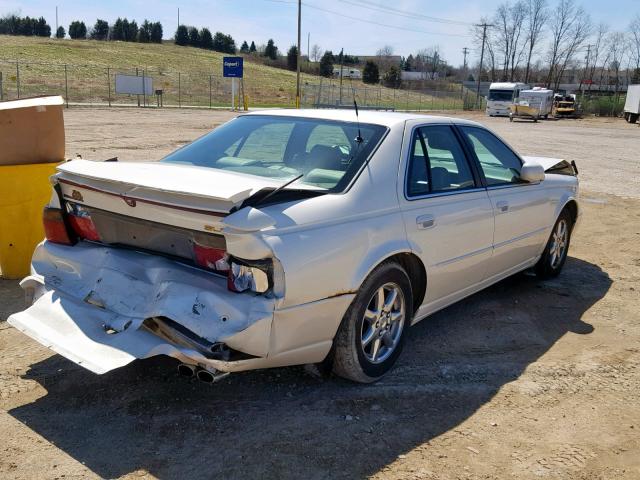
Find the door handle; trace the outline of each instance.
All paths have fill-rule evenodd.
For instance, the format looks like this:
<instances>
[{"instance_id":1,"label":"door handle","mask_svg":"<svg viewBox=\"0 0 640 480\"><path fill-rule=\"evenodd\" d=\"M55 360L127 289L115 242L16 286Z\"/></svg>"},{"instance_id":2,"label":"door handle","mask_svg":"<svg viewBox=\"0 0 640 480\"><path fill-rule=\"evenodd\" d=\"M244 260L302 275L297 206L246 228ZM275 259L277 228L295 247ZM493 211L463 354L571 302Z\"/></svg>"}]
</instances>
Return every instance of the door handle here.
<instances>
[{"instance_id":1,"label":"door handle","mask_svg":"<svg viewBox=\"0 0 640 480\"><path fill-rule=\"evenodd\" d=\"M496 203L496 207L499 213L504 213L508 211L509 209L509 205L507 201L499 201Z\"/></svg>"},{"instance_id":2,"label":"door handle","mask_svg":"<svg viewBox=\"0 0 640 480\"><path fill-rule=\"evenodd\" d=\"M435 226L435 220L433 215L427 214L428 215L423 215L416 218L416 223L418 227L418 229L426 229L431 228Z\"/></svg>"}]
</instances>

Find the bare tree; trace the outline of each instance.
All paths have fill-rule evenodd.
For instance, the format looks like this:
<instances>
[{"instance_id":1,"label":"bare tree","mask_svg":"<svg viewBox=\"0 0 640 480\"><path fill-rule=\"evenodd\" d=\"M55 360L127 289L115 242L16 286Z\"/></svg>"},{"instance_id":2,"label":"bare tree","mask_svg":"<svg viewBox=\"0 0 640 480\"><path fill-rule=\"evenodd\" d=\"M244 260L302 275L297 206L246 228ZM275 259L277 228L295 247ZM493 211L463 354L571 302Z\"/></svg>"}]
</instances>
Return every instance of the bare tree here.
<instances>
[{"instance_id":1,"label":"bare tree","mask_svg":"<svg viewBox=\"0 0 640 480\"><path fill-rule=\"evenodd\" d=\"M526 5L523 1L519 1L514 4L507 2L502 4L498 7L494 21L496 25L497 46L500 50L503 63L502 80L513 80L515 75L515 71L521 59L523 52L523 27L527 9Z\"/></svg>"},{"instance_id":2,"label":"bare tree","mask_svg":"<svg viewBox=\"0 0 640 480\"><path fill-rule=\"evenodd\" d=\"M591 32L591 22L589 17L581 7L576 6L575 0L559 0L558 5L551 14L551 30L552 38L548 54L549 64L547 79L547 87L551 86L552 82L557 89L563 74L578 49L584 42Z\"/></svg>"},{"instance_id":3,"label":"bare tree","mask_svg":"<svg viewBox=\"0 0 640 480\"><path fill-rule=\"evenodd\" d=\"M612 32L609 37L608 42L608 57L609 61L607 67L608 69L609 83L614 85L616 94L618 93L621 79L621 67L624 61L627 51L628 44L625 37L624 33L620 32Z\"/></svg>"},{"instance_id":4,"label":"bare tree","mask_svg":"<svg viewBox=\"0 0 640 480\"><path fill-rule=\"evenodd\" d=\"M311 48L310 56L312 61L317 62L319 61L323 54L323 52L321 48L318 44L314 44Z\"/></svg>"},{"instance_id":5,"label":"bare tree","mask_svg":"<svg viewBox=\"0 0 640 480\"><path fill-rule=\"evenodd\" d=\"M631 57L634 67L636 71L636 74L640 74L640 14L637 14L632 21L629 26L630 38L630 43Z\"/></svg>"},{"instance_id":6,"label":"bare tree","mask_svg":"<svg viewBox=\"0 0 640 480\"><path fill-rule=\"evenodd\" d=\"M528 0L527 6L526 19L527 39L526 37L527 51L527 58L524 79L524 84L529 82L531 62L535 49L542 37L543 28L549 17L546 0Z\"/></svg>"},{"instance_id":7,"label":"bare tree","mask_svg":"<svg viewBox=\"0 0 640 480\"><path fill-rule=\"evenodd\" d=\"M380 67L381 73L387 72L394 63L392 57L394 52L393 47L389 45L386 45L381 48L377 50L376 55L378 58L377 62L379 67Z\"/></svg>"},{"instance_id":8,"label":"bare tree","mask_svg":"<svg viewBox=\"0 0 640 480\"><path fill-rule=\"evenodd\" d=\"M598 67L598 62L600 61L603 54L603 50L608 32L608 27L605 23L600 23L595 34L595 40L588 50L587 56L585 60L585 72L584 77L581 81L580 89L581 89L583 80L588 80L588 91L590 91L593 80Z\"/></svg>"}]
</instances>

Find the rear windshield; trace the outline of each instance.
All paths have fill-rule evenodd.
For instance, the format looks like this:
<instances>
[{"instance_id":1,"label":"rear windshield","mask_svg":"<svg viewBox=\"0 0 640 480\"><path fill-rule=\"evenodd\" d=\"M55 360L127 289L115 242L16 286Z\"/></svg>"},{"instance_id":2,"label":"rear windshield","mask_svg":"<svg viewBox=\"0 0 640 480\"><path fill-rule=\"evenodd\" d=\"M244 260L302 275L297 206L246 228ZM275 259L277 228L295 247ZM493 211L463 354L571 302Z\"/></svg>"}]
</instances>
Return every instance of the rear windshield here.
<instances>
[{"instance_id":1,"label":"rear windshield","mask_svg":"<svg viewBox=\"0 0 640 480\"><path fill-rule=\"evenodd\" d=\"M236 118L190 144L165 157L161 162L189 164L196 166L213 168L264 177L281 179L285 182L300 175L304 175L298 182L331 191L343 191L384 135L386 127L368 124L359 124L362 141L358 142L358 124L354 122L342 122L295 117L249 115Z\"/></svg>"},{"instance_id":2,"label":"rear windshield","mask_svg":"<svg viewBox=\"0 0 640 480\"><path fill-rule=\"evenodd\" d=\"M490 90L489 93L489 100L494 101L511 101L513 97L513 93L515 93L511 90Z\"/></svg>"}]
</instances>

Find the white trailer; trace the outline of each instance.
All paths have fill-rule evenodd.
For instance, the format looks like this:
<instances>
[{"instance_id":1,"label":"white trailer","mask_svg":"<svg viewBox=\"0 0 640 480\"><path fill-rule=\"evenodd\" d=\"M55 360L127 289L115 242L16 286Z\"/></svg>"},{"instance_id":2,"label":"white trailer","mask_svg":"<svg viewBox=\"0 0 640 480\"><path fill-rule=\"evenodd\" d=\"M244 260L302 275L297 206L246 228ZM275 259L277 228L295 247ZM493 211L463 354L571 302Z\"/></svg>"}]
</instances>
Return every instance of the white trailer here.
<instances>
[{"instance_id":1,"label":"white trailer","mask_svg":"<svg viewBox=\"0 0 640 480\"><path fill-rule=\"evenodd\" d=\"M554 96L553 90L540 87L534 87L533 89L525 90L521 90L518 97L514 101L514 106L529 107L523 110L528 111L528 116L532 116L536 121L540 118L547 118L552 111ZM512 107L512 114L515 109Z\"/></svg>"},{"instance_id":2,"label":"white trailer","mask_svg":"<svg viewBox=\"0 0 640 480\"><path fill-rule=\"evenodd\" d=\"M510 112L510 108L515 98L519 96L520 91L531 88L528 84L517 82L495 82L490 85L486 105L486 114L490 116L509 116Z\"/></svg>"},{"instance_id":3,"label":"white trailer","mask_svg":"<svg viewBox=\"0 0 640 480\"><path fill-rule=\"evenodd\" d=\"M359 79L363 77L360 70L356 68L350 67L342 67L342 78L352 78ZM340 68L336 66L333 70L334 77L339 78L340 76Z\"/></svg>"},{"instance_id":4,"label":"white trailer","mask_svg":"<svg viewBox=\"0 0 640 480\"><path fill-rule=\"evenodd\" d=\"M628 87L624 109L624 117L627 122L631 123L635 123L640 117L640 83L635 85L629 85Z\"/></svg>"}]
</instances>

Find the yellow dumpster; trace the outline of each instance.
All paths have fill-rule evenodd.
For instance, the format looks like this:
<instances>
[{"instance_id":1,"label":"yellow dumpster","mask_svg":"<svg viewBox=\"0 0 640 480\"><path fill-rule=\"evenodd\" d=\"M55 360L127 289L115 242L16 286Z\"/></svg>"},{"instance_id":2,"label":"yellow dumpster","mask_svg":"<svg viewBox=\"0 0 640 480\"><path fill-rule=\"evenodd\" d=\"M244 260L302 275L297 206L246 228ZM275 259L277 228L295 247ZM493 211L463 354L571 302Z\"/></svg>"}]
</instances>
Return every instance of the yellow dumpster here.
<instances>
[{"instance_id":1,"label":"yellow dumpster","mask_svg":"<svg viewBox=\"0 0 640 480\"><path fill-rule=\"evenodd\" d=\"M43 239L42 212L44 205L48 203L52 191L48 177L54 173L57 165L64 159L65 138L63 116L63 99L59 96L21 99L13 101L0 102L0 275L5 278L21 278L29 273L31 258L35 245Z\"/></svg>"},{"instance_id":2,"label":"yellow dumpster","mask_svg":"<svg viewBox=\"0 0 640 480\"><path fill-rule=\"evenodd\" d=\"M3 278L16 279L28 275L30 268L31 257L35 247L44 237L42 218L43 207L48 203L52 192L48 179L55 172L56 164L44 163L41 164L0 166L0 271Z\"/></svg>"}]
</instances>

